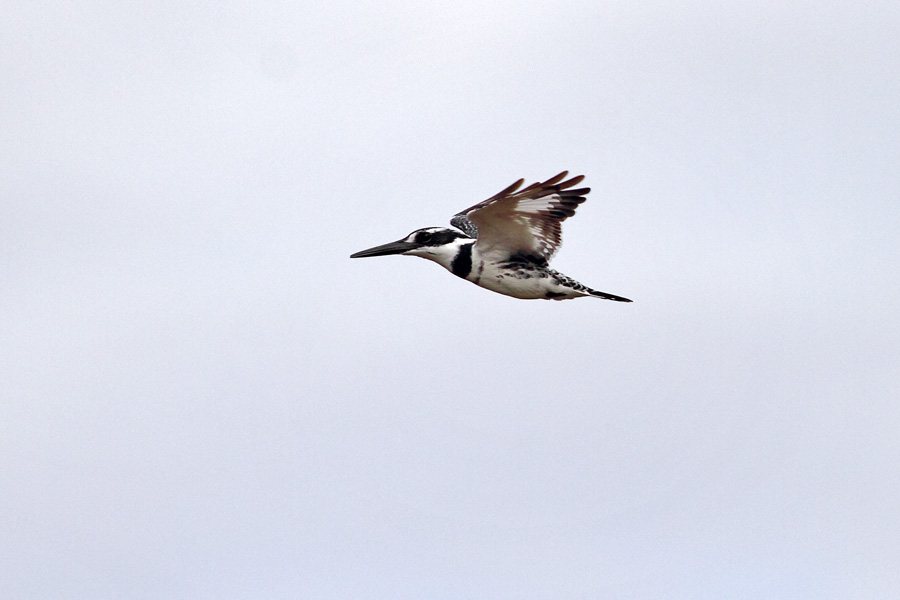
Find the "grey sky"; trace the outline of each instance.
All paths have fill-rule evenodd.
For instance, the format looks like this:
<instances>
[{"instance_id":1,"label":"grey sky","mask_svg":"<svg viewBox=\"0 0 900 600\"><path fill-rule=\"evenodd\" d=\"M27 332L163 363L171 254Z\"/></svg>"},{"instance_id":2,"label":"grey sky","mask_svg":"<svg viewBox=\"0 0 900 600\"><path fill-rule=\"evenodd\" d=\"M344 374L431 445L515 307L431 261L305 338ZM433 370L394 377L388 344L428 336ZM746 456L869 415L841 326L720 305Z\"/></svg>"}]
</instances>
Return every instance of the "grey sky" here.
<instances>
[{"instance_id":1,"label":"grey sky","mask_svg":"<svg viewBox=\"0 0 900 600\"><path fill-rule=\"evenodd\" d=\"M0 334L0 558L0 586L10 598L686 598L900 598L900 275L900 6L895 2L345 3L6 2L0 27L0 131ZM545 179L564 169L585 174L593 193L564 229L565 246L553 265L591 287L632 298L635 303L520 301L486 292L423 260L394 257L351 261L348 254L436 224L518 179Z\"/></svg>"}]
</instances>

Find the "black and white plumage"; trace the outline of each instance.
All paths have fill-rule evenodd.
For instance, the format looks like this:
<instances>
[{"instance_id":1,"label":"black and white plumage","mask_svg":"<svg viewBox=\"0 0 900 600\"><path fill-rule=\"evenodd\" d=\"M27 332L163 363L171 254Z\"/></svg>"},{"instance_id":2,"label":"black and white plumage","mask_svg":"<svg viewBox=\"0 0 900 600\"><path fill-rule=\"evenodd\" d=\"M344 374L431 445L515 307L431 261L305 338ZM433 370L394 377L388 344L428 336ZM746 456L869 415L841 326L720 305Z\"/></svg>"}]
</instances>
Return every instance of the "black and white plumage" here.
<instances>
[{"instance_id":1,"label":"black and white plumage","mask_svg":"<svg viewBox=\"0 0 900 600\"><path fill-rule=\"evenodd\" d=\"M519 180L494 196L458 213L450 220L455 229L433 227L416 230L403 239L355 253L351 258L401 254L423 257L442 265L456 275L492 291L521 299L550 299L559 300L588 296L624 302L632 302L626 298L594 290L550 268L548 264L561 245L561 222L575 214L576 207L585 201L590 188L571 189L583 180L583 175L564 180L567 175L565 171L548 180L520 189L525 180Z\"/></svg>"}]
</instances>

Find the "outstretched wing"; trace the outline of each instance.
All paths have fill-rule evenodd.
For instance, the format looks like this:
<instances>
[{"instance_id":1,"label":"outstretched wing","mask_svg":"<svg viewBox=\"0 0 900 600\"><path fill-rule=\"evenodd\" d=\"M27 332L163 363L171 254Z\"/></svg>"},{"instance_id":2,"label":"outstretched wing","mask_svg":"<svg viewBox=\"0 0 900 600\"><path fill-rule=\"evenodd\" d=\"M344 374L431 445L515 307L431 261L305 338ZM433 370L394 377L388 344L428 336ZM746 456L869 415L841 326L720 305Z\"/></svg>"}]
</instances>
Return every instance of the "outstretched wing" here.
<instances>
[{"instance_id":1,"label":"outstretched wing","mask_svg":"<svg viewBox=\"0 0 900 600\"><path fill-rule=\"evenodd\" d=\"M590 188L569 189L581 182L585 176L579 176L563 181L569 172L565 171L541 183L535 183L517 192L525 180L519 180L494 196L455 215L450 223L472 237L477 237L476 247L482 255L492 255L497 260L507 260L513 258L522 258L543 264L548 263L561 245L561 222L574 215L577 206L586 200L585 195L590 192Z\"/></svg>"}]
</instances>

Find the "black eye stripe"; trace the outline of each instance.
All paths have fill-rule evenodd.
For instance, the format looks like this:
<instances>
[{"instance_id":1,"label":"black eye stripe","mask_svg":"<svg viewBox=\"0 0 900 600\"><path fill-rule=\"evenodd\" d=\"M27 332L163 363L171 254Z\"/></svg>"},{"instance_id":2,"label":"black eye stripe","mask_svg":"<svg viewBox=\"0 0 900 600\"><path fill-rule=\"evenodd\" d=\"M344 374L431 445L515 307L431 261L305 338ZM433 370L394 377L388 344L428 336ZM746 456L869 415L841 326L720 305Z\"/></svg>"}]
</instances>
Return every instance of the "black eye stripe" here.
<instances>
[{"instance_id":1,"label":"black eye stripe","mask_svg":"<svg viewBox=\"0 0 900 600\"><path fill-rule=\"evenodd\" d=\"M418 231L411 234L409 239L420 245L429 246L440 246L448 244L459 238L467 237L461 233L448 229L433 231Z\"/></svg>"}]
</instances>

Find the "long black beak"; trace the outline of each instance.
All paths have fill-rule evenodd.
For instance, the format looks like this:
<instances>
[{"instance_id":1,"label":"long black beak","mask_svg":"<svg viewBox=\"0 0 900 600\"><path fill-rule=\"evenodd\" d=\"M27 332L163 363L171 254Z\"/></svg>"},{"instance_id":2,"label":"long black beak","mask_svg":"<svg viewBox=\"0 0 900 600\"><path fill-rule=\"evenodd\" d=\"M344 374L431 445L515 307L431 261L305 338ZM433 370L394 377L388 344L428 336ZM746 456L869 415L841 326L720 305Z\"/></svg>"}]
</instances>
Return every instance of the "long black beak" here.
<instances>
[{"instance_id":1,"label":"long black beak","mask_svg":"<svg viewBox=\"0 0 900 600\"><path fill-rule=\"evenodd\" d=\"M357 252L351 255L350 258L357 258L400 254L413 249L420 247L419 244L403 241L396 241Z\"/></svg>"}]
</instances>

